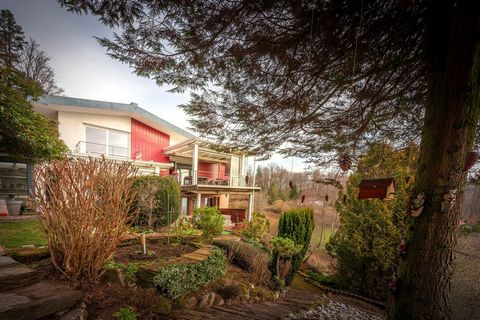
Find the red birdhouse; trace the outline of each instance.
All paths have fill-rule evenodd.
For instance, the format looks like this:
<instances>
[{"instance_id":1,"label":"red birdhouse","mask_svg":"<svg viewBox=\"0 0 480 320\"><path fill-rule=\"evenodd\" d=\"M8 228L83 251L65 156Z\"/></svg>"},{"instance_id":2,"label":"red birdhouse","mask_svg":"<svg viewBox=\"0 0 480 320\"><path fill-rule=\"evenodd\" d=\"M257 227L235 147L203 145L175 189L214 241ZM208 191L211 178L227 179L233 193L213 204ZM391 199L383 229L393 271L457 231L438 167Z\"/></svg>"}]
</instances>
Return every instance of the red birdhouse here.
<instances>
[{"instance_id":1,"label":"red birdhouse","mask_svg":"<svg viewBox=\"0 0 480 320\"><path fill-rule=\"evenodd\" d=\"M394 197L395 191L395 184L393 178L385 178L381 179L365 179L360 182L359 187L359 191L358 198L359 200L364 199L374 199L374 198L386 200L390 200Z\"/></svg>"}]
</instances>

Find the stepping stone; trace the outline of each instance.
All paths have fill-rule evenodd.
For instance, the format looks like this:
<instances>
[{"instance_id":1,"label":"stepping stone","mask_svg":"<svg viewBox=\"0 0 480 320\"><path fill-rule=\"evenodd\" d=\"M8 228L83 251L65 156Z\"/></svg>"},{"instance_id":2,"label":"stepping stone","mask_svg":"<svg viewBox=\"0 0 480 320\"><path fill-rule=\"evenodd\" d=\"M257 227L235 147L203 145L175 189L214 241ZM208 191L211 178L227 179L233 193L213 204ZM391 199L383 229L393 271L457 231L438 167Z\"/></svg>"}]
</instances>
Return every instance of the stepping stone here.
<instances>
[{"instance_id":1,"label":"stepping stone","mask_svg":"<svg viewBox=\"0 0 480 320\"><path fill-rule=\"evenodd\" d=\"M63 283L51 281L43 281L32 285L17 289L5 292L0 292L0 320L35 320L47 317L60 311L73 307L83 296L83 292L72 289Z\"/></svg>"},{"instance_id":2,"label":"stepping stone","mask_svg":"<svg viewBox=\"0 0 480 320\"><path fill-rule=\"evenodd\" d=\"M25 286L32 284L37 281L39 278L38 274L35 270L25 266L17 262L10 257L4 256L0 256L0 291L5 291L20 287Z\"/></svg>"}]
</instances>

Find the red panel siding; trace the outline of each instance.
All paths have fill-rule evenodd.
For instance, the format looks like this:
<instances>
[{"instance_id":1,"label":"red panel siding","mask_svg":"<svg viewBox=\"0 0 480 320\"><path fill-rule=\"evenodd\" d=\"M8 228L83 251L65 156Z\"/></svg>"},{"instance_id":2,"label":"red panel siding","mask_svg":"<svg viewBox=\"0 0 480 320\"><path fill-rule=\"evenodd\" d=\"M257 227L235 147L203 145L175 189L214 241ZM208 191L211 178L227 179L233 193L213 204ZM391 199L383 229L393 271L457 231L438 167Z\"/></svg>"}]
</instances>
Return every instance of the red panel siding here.
<instances>
[{"instance_id":1,"label":"red panel siding","mask_svg":"<svg viewBox=\"0 0 480 320\"><path fill-rule=\"evenodd\" d=\"M160 162L169 162L169 158L164 155L163 151L165 147L169 146L170 140L169 135L155 129L139 121L132 119L131 140L131 153L132 159L135 159L138 152L142 153L140 160Z\"/></svg>"}]
</instances>

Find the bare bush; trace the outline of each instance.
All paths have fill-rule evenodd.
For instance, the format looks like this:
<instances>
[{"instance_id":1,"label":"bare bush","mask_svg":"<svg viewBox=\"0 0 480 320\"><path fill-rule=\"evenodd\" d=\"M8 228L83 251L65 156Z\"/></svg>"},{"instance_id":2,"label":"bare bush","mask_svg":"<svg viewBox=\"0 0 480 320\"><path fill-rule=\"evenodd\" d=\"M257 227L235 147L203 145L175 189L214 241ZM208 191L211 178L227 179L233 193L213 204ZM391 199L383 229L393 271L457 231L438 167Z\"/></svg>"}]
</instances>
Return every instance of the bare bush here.
<instances>
[{"instance_id":1,"label":"bare bush","mask_svg":"<svg viewBox=\"0 0 480 320\"><path fill-rule=\"evenodd\" d=\"M105 263L114 253L117 246L126 233L129 225L129 213L135 194L132 187L133 179L137 172L130 162L119 163L103 158L89 158L87 159L65 159L54 161L39 167L36 171L35 177L37 188L32 199L34 207L39 215L47 237L52 263L76 285L83 282L92 283L98 281Z\"/></svg>"},{"instance_id":2,"label":"bare bush","mask_svg":"<svg viewBox=\"0 0 480 320\"><path fill-rule=\"evenodd\" d=\"M252 263L250 268L248 272L249 281L257 285L268 285L270 280L271 274L268 268L268 265L270 261L270 256L263 254L259 254L256 258Z\"/></svg>"}]
</instances>

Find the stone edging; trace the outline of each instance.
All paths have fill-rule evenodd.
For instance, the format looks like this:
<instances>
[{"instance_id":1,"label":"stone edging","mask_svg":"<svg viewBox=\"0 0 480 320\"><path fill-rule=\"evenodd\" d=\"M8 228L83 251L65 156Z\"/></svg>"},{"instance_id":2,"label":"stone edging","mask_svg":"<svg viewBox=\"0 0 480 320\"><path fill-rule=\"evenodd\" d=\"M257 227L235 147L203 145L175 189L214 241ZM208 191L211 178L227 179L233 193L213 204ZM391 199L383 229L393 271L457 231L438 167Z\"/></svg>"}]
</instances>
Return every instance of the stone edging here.
<instances>
[{"instance_id":1,"label":"stone edging","mask_svg":"<svg viewBox=\"0 0 480 320\"><path fill-rule=\"evenodd\" d=\"M299 275L303 277L307 282L327 292L330 292L339 295L345 296L359 300L373 305L384 310L387 309L387 305L384 304L378 301L373 300L359 295L344 291L343 290L335 289L322 285L317 282L313 280L306 274L300 271L299 270Z\"/></svg>"}]
</instances>

